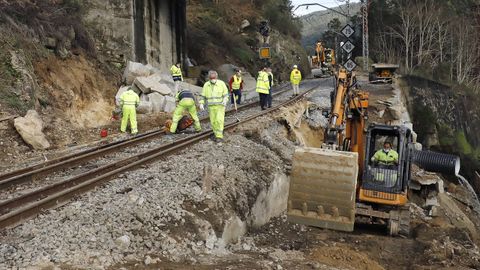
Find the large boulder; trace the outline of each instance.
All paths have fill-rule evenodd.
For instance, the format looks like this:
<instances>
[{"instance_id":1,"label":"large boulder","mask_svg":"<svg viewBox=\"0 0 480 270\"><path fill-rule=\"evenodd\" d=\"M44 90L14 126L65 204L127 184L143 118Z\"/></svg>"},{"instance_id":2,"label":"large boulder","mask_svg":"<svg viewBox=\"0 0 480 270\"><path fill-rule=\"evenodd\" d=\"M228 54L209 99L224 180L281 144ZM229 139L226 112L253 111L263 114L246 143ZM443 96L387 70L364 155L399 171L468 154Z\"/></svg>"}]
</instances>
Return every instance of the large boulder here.
<instances>
[{"instance_id":1,"label":"large boulder","mask_svg":"<svg viewBox=\"0 0 480 270\"><path fill-rule=\"evenodd\" d=\"M227 83L232 75L235 73L235 69L239 68L238 67L232 64L222 64L224 65L220 65L216 70L218 74L219 78Z\"/></svg>"},{"instance_id":2,"label":"large boulder","mask_svg":"<svg viewBox=\"0 0 480 270\"><path fill-rule=\"evenodd\" d=\"M140 96L140 102L138 107L137 108L137 113L142 114L148 114L153 112L153 107L152 103L149 98L148 95L143 94L141 95Z\"/></svg>"},{"instance_id":3,"label":"large boulder","mask_svg":"<svg viewBox=\"0 0 480 270\"><path fill-rule=\"evenodd\" d=\"M158 83L156 84L151 86L150 88L152 92L154 92L158 93L162 95L168 95L172 94L172 89L166 84L162 83Z\"/></svg>"},{"instance_id":4,"label":"large boulder","mask_svg":"<svg viewBox=\"0 0 480 270\"><path fill-rule=\"evenodd\" d=\"M155 74L147 77L138 77L135 79L133 84L143 93L146 94L153 92L151 91L157 92L163 95L170 95L172 91L173 85L173 80L171 84L168 80L164 80L164 76L160 74Z\"/></svg>"},{"instance_id":5,"label":"large boulder","mask_svg":"<svg viewBox=\"0 0 480 270\"><path fill-rule=\"evenodd\" d=\"M166 98L162 95L161 94L156 92L151 92L153 93L148 94L148 98L152 106L152 112L155 113L161 112L165 106L165 102Z\"/></svg>"},{"instance_id":6,"label":"large boulder","mask_svg":"<svg viewBox=\"0 0 480 270\"><path fill-rule=\"evenodd\" d=\"M184 82L180 82L179 88L179 92L181 90L189 90L193 92L193 93L197 93L200 94L202 90L202 87L201 87L191 84Z\"/></svg>"},{"instance_id":7,"label":"large boulder","mask_svg":"<svg viewBox=\"0 0 480 270\"><path fill-rule=\"evenodd\" d=\"M16 129L26 143L30 145L35 149L40 150L44 150L50 147L50 144L42 131L43 129L43 123L38 114L35 110L29 110L25 116L26 117L19 117L14 120L14 125Z\"/></svg>"},{"instance_id":8,"label":"large boulder","mask_svg":"<svg viewBox=\"0 0 480 270\"><path fill-rule=\"evenodd\" d=\"M219 78L228 84L229 81L231 77L235 72L235 70L239 68L238 67L234 65L230 64L224 64L216 68L219 75ZM255 89L256 85L256 81L254 77L243 69L242 77L244 82L244 91L250 91Z\"/></svg>"},{"instance_id":9,"label":"large boulder","mask_svg":"<svg viewBox=\"0 0 480 270\"><path fill-rule=\"evenodd\" d=\"M256 87L256 80L251 74L247 72L243 72L242 75L242 76L244 83L244 91L254 91Z\"/></svg>"},{"instance_id":10,"label":"large boulder","mask_svg":"<svg viewBox=\"0 0 480 270\"><path fill-rule=\"evenodd\" d=\"M117 94L115 96L115 102L116 106L120 106L120 99L121 95L129 89L129 87L127 86L122 86L117 92Z\"/></svg>"},{"instance_id":11,"label":"large boulder","mask_svg":"<svg viewBox=\"0 0 480 270\"><path fill-rule=\"evenodd\" d=\"M122 80L128 85L133 83L136 77L142 77L149 76L152 72L150 68L140 63L129 61L128 62L124 72Z\"/></svg>"},{"instance_id":12,"label":"large boulder","mask_svg":"<svg viewBox=\"0 0 480 270\"><path fill-rule=\"evenodd\" d=\"M165 101L163 109L164 112L170 113L174 111L176 106L175 98L169 96L165 96Z\"/></svg>"}]
</instances>

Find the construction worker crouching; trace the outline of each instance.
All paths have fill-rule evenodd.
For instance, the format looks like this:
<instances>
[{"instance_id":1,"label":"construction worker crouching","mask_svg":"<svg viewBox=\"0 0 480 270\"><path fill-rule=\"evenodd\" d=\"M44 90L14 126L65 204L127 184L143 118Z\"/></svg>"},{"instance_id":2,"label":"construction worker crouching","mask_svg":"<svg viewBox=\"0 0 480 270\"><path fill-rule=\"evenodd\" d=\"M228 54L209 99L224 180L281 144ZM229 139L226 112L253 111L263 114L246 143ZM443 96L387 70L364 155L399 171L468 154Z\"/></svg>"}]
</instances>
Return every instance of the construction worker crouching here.
<instances>
[{"instance_id":1,"label":"construction worker crouching","mask_svg":"<svg viewBox=\"0 0 480 270\"><path fill-rule=\"evenodd\" d=\"M218 80L218 72L211 70L208 75L209 81L206 82L203 87L200 102L200 110L204 110L206 103L208 107L209 117L212 129L214 133L214 140L220 143L223 139L223 132L224 126L225 108L229 98L228 89L226 85L222 80Z\"/></svg>"},{"instance_id":2,"label":"construction worker crouching","mask_svg":"<svg viewBox=\"0 0 480 270\"><path fill-rule=\"evenodd\" d=\"M121 127L120 129L122 133L126 132L127 124L130 119L130 125L131 133L135 135L138 133L136 115L136 108L138 107L140 100L138 94L134 92L130 86L129 89L120 96L120 106L122 109L122 116Z\"/></svg>"},{"instance_id":3,"label":"construction worker crouching","mask_svg":"<svg viewBox=\"0 0 480 270\"><path fill-rule=\"evenodd\" d=\"M259 93L260 103L261 109L264 111L268 104L268 100L270 89L269 75L267 71L269 69L265 66L258 74L256 88L256 92Z\"/></svg>"},{"instance_id":4,"label":"construction worker crouching","mask_svg":"<svg viewBox=\"0 0 480 270\"><path fill-rule=\"evenodd\" d=\"M176 95L177 94L179 85L181 81L183 81L181 66L179 62L176 63L176 64L172 66L170 70L172 77L173 80L175 84L174 92L175 91L174 95Z\"/></svg>"},{"instance_id":5,"label":"construction worker crouching","mask_svg":"<svg viewBox=\"0 0 480 270\"><path fill-rule=\"evenodd\" d=\"M194 127L197 132L201 131L200 121L197 114L196 106L195 102L194 95L191 91L187 90L182 90L176 94L176 100L178 103L173 114L172 121L170 128L170 133L176 133L177 129L178 123L182 117L184 111L188 111L190 115L194 121Z\"/></svg>"},{"instance_id":6,"label":"construction worker crouching","mask_svg":"<svg viewBox=\"0 0 480 270\"><path fill-rule=\"evenodd\" d=\"M293 91L293 95L296 96L299 94L299 85L302 79L302 77L301 73L298 69L298 65L294 65L290 75L290 80L292 85Z\"/></svg>"},{"instance_id":7,"label":"construction worker crouching","mask_svg":"<svg viewBox=\"0 0 480 270\"><path fill-rule=\"evenodd\" d=\"M242 93L243 87L243 79L241 76L241 70L237 69L235 73L231 78L229 82L230 89L231 103L231 105L235 103L239 105L241 102Z\"/></svg>"}]
</instances>

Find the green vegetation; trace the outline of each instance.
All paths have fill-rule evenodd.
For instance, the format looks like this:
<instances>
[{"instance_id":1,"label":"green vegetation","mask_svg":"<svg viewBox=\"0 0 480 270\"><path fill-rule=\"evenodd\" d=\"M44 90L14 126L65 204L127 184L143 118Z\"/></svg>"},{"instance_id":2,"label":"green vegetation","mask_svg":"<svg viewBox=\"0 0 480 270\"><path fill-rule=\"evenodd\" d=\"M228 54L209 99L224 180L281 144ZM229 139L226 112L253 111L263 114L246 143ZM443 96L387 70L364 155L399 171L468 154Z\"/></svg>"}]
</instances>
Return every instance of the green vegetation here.
<instances>
[{"instance_id":1,"label":"green vegetation","mask_svg":"<svg viewBox=\"0 0 480 270\"><path fill-rule=\"evenodd\" d=\"M187 8L188 27L187 31L188 47L189 56L206 69L227 63L231 63L243 67L254 76L264 61L260 61L258 54L258 49L262 45L259 39L259 26L262 21L268 20L270 29L270 42L272 57L268 62L272 67L276 79L284 79L294 63L304 67L308 65L306 54L299 44L301 24L298 19L293 17L291 1L285 0L259 0L247 1L252 4L246 4L244 0L230 0L227 5L221 3L217 4L209 0L197 0L190 2ZM241 30L240 26L245 18L251 25ZM277 47L280 51L277 56ZM281 41L281 46L276 45Z\"/></svg>"},{"instance_id":2,"label":"green vegetation","mask_svg":"<svg viewBox=\"0 0 480 270\"><path fill-rule=\"evenodd\" d=\"M455 137L454 130L448 126L444 124L438 124L437 127L438 134L439 138L439 142L441 146L445 146L447 147L454 146L455 144Z\"/></svg>"},{"instance_id":3,"label":"green vegetation","mask_svg":"<svg viewBox=\"0 0 480 270\"><path fill-rule=\"evenodd\" d=\"M470 155L473 153L472 148L472 147L469 142L468 142L464 132L462 131L458 131L455 135L456 143L457 149L458 147L459 152L465 155Z\"/></svg>"},{"instance_id":4,"label":"green vegetation","mask_svg":"<svg viewBox=\"0 0 480 270\"><path fill-rule=\"evenodd\" d=\"M301 39L301 32L302 24L300 20L294 18L292 14L292 7L291 1L287 0L267 0L262 3L263 12L263 16L269 21L271 26L278 30L282 33L290 36L296 39Z\"/></svg>"},{"instance_id":5,"label":"green vegetation","mask_svg":"<svg viewBox=\"0 0 480 270\"><path fill-rule=\"evenodd\" d=\"M413 122L415 129L421 131L418 135L418 139L420 142L424 142L429 133L433 132L435 129L436 117L432 110L428 107L423 104L420 100L415 100L413 106L413 110L412 114Z\"/></svg>"}]
</instances>

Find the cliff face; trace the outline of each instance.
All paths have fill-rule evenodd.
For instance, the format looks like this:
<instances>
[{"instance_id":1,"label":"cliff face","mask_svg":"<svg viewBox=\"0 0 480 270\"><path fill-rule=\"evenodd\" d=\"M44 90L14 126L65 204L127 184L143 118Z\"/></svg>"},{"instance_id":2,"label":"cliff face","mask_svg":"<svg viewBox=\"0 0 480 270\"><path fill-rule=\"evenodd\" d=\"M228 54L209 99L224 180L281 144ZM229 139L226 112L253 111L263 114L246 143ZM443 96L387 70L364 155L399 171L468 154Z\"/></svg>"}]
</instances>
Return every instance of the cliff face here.
<instances>
[{"instance_id":1,"label":"cliff face","mask_svg":"<svg viewBox=\"0 0 480 270\"><path fill-rule=\"evenodd\" d=\"M480 122L480 109L478 105L480 101L479 96L473 90L459 86L449 86L430 80L413 76L406 76L402 81L405 90L407 90L409 103L409 110L419 136L419 141L428 148L438 149L443 151L460 155L462 158L462 173L466 175L468 179L475 179L475 171L480 171ZM477 183L478 188L477 192L480 192L480 183Z\"/></svg>"},{"instance_id":2,"label":"cliff face","mask_svg":"<svg viewBox=\"0 0 480 270\"><path fill-rule=\"evenodd\" d=\"M226 63L230 63L247 69L254 77L263 63L268 63L272 68L276 80L288 80L290 71L293 65L297 63L304 73L309 72L308 63L305 51L300 44L300 26L298 21L292 17L289 1L279 0L257 1L243 1L239 0L225 1L211 1L191 0L187 6L187 17L188 31L187 36L189 57L206 69L215 68ZM262 61L258 56L258 49L262 44L258 30L261 20L269 20L270 29L270 45L272 49L272 58L267 61Z\"/></svg>"}]
</instances>

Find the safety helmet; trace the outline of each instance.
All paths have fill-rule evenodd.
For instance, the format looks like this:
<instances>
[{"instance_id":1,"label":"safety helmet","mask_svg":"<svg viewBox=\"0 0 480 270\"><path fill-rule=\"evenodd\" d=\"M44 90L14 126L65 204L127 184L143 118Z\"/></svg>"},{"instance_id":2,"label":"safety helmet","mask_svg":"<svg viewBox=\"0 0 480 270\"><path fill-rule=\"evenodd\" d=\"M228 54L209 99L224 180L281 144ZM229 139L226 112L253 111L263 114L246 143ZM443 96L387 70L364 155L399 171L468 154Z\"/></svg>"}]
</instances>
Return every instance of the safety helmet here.
<instances>
[{"instance_id":1,"label":"safety helmet","mask_svg":"<svg viewBox=\"0 0 480 270\"><path fill-rule=\"evenodd\" d=\"M294 65L293 68L298 68L298 66L296 65Z\"/></svg>"}]
</instances>

